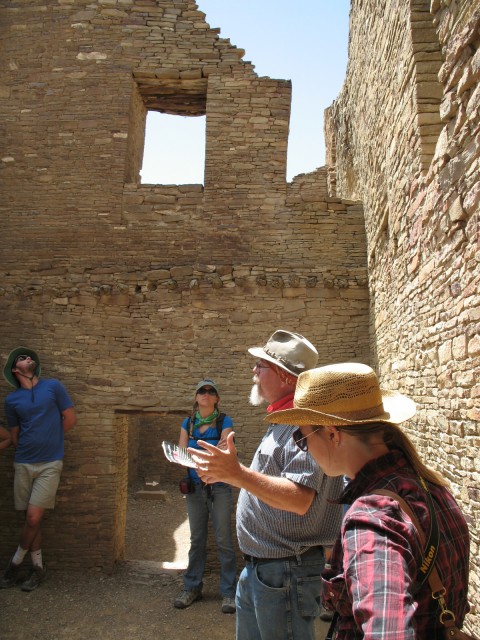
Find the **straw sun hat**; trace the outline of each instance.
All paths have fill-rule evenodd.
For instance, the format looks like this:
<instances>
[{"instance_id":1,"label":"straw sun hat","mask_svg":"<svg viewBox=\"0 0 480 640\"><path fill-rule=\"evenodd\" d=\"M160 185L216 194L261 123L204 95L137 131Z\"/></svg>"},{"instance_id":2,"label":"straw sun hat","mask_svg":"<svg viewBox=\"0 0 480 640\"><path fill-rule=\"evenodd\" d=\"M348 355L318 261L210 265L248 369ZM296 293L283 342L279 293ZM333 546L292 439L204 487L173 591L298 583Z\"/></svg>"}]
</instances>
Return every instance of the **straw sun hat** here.
<instances>
[{"instance_id":1,"label":"straw sun hat","mask_svg":"<svg viewBox=\"0 0 480 640\"><path fill-rule=\"evenodd\" d=\"M304 426L338 426L374 422L397 425L413 417L416 411L414 402L400 393L381 390L375 372L367 365L356 363L344 363L330 365L306 371L299 376L294 397L294 408L270 413L265 421L271 423Z\"/></svg>"}]
</instances>

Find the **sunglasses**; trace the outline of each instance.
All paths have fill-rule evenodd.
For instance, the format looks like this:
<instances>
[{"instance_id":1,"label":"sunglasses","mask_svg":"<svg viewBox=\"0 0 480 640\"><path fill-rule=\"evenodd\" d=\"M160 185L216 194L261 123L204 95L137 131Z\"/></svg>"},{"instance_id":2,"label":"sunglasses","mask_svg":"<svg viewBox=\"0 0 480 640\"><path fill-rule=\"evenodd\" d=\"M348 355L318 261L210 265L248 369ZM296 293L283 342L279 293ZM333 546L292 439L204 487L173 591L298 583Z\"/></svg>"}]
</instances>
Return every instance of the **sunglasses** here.
<instances>
[{"instance_id":1,"label":"sunglasses","mask_svg":"<svg viewBox=\"0 0 480 640\"><path fill-rule=\"evenodd\" d=\"M197 392L198 394L203 395L208 394L213 396L217 396L217 394L216 390L212 388L208 389L204 388L200 388Z\"/></svg>"},{"instance_id":2,"label":"sunglasses","mask_svg":"<svg viewBox=\"0 0 480 640\"><path fill-rule=\"evenodd\" d=\"M14 366L15 365L20 361L24 361L26 360L31 356L23 354L22 354L17 356L14 362Z\"/></svg>"},{"instance_id":3,"label":"sunglasses","mask_svg":"<svg viewBox=\"0 0 480 640\"><path fill-rule=\"evenodd\" d=\"M263 361L260 360L255 363L254 369L264 369L271 368L269 364L264 361Z\"/></svg>"},{"instance_id":4,"label":"sunglasses","mask_svg":"<svg viewBox=\"0 0 480 640\"><path fill-rule=\"evenodd\" d=\"M318 427L313 431L305 436L301 432L300 428L296 429L292 434L293 440L294 438L295 443L301 451L306 452L308 451L308 443L306 439L313 434L321 429L323 427Z\"/></svg>"}]
</instances>

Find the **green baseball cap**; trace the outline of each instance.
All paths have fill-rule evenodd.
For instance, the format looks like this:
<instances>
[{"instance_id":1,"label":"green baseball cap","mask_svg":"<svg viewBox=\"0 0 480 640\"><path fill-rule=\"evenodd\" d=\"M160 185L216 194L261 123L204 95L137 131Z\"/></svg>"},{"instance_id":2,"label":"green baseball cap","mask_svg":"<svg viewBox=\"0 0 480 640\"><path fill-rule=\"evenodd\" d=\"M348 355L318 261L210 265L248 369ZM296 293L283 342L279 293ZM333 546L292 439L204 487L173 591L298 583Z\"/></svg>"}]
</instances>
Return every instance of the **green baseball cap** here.
<instances>
[{"instance_id":1,"label":"green baseball cap","mask_svg":"<svg viewBox=\"0 0 480 640\"><path fill-rule=\"evenodd\" d=\"M218 396L219 395L217 386L215 382L213 380L209 379L204 379L199 382L196 386L195 391L195 396L199 390L200 389L205 386L209 386L213 388L216 392Z\"/></svg>"},{"instance_id":2,"label":"green baseball cap","mask_svg":"<svg viewBox=\"0 0 480 640\"><path fill-rule=\"evenodd\" d=\"M19 355L26 355L28 356L37 363L34 374L38 378L40 375L41 369L39 357L35 351L26 347L20 346L10 352L3 370L3 375L8 384L16 388L20 388L20 385L12 370L14 366L15 362Z\"/></svg>"}]
</instances>

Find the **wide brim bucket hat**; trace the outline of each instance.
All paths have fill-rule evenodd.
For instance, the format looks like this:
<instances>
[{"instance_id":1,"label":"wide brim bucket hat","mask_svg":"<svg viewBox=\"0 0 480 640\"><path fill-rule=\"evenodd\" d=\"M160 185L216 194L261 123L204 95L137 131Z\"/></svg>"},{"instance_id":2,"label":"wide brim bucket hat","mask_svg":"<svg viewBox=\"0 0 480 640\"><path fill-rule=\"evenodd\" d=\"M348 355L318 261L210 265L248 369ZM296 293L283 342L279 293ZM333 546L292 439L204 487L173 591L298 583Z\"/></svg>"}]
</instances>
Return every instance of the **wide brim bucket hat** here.
<instances>
[{"instance_id":1,"label":"wide brim bucket hat","mask_svg":"<svg viewBox=\"0 0 480 640\"><path fill-rule=\"evenodd\" d=\"M305 337L300 334L284 330L277 330L271 335L264 347L253 347L248 349L248 352L255 357L268 361L278 366L288 372L296 376L316 366L318 359L318 353L316 349Z\"/></svg>"},{"instance_id":2,"label":"wide brim bucket hat","mask_svg":"<svg viewBox=\"0 0 480 640\"><path fill-rule=\"evenodd\" d=\"M21 386L12 371L16 358L20 355L27 355L37 363L34 374L37 378L40 377L41 367L39 358L36 352L26 347L20 346L11 351L8 357L3 370L3 375L8 384L16 388Z\"/></svg>"},{"instance_id":3,"label":"wide brim bucket hat","mask_svg":"<svg viewBox=\"0 0 480 640\"><path fill-rule=\"evenodd\" d=\"M270 413L265 420L270 423L300 426L336 426L360 424L375 422L397 425L413 417L416 412L415 403L407 397L395 391L381 390L375 372L369 366L357 363L340 363L313 369L301 374L298 379L294 397L294 408Z\"/></svg>"}]
</instances>

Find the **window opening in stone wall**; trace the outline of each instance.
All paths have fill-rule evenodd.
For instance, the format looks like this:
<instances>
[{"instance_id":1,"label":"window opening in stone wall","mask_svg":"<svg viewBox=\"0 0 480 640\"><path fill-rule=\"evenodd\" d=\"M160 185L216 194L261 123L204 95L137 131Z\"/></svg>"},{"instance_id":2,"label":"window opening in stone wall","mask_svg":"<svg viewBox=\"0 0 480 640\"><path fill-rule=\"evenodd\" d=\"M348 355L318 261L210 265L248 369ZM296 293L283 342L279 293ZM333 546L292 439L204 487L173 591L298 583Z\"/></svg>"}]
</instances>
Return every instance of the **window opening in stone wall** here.
<instances>
[{"instance_id":1,"label":"window opening in stone wall","mask_svg":"<svg viewBox=\"0 0 480 640\"><path fill-rule=\"evenodd\" d=\"M205 167L206 121L206 116L184 116L148 111L146 120L145 141L142 168L140 174L142 184L203 184Z\"/></svg>"},{"instance_id":2,"label":"window opening in stone wall","mask_svg":"<svg viewBox=\"0 0 480 640\"><path fill-rule=\"evenodd\" d=\"M160 68L152 72L138 71L132 75L137 88L133 93L131 120L134 129L140 129L139 122L144 126L145 134L142 140L143 158L137 150L140 145L132 146L136 149L130 154L137 159L139 172L136 174L142 184L199 184L204 182L207 80L198 69L182 71L170 68ZM132 159L131 164L133 169L126 173L128 178L135 174L136 163Z\"/></svg>"},{"instance_id":3,"label":"window opening in stone wall","mask_svg":"<svg viewBox=\"0 0 480 640\"><path fill-rule=\"evenodd\" d=\"M443 95L443 87L437 78L443 61L440 45L430 11L430 0L422 0L418 2L411 1L411 26L413 57L415 67L416 101L419 141L418 151L422 169L427 172L434 155L439 135L443 127L440 115L440 106Z\"/></svg>"}]
</instances>

